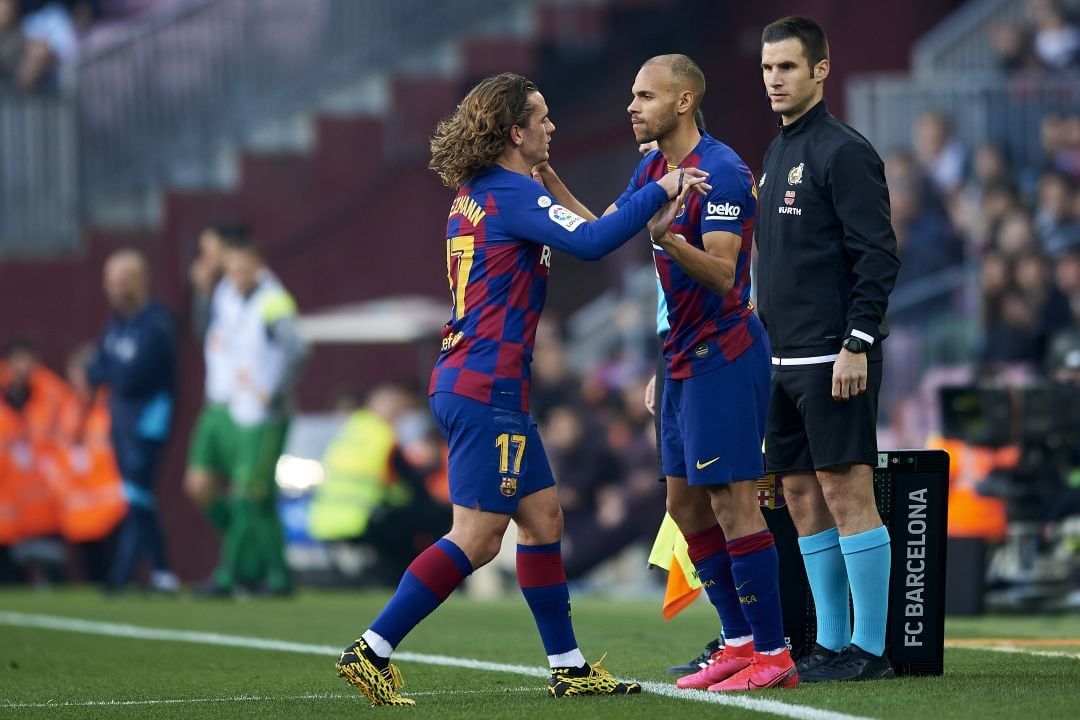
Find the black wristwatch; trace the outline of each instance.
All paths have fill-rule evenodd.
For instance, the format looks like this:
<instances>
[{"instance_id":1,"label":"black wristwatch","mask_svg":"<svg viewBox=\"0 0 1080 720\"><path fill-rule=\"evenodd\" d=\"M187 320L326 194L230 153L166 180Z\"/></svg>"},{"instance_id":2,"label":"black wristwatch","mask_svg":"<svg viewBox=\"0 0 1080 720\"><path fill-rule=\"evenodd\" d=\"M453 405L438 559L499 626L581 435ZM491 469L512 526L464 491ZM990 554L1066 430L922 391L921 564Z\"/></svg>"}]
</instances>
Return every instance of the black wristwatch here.
<instances>
[{"instance_id":1,"label":"black wristwatch","mask_svg":"<svg viewBox=\"0 0 1080 720\"><path fill-rule=\"evenodd\" d=\"M866 353L869 347L867 343L860 338L853 336L848 336L843 340L842 345L843 348L851 353L860 354Z\"/></svg>"}]
</instances>

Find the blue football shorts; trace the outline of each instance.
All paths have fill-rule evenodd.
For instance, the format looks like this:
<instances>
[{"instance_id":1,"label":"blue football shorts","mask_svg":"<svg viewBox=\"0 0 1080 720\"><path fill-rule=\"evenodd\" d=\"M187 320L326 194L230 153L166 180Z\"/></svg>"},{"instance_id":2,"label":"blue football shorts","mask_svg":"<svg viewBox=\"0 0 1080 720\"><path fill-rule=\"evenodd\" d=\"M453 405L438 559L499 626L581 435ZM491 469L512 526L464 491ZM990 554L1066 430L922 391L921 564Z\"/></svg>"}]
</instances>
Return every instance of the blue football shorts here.
<instances>
[{"instance_id":1,"label":"blue football shorts","mask_svg":"<svg viewBox=\"0 0 1080 720\"><path fill-rule=\"evenodd\" d=\"M663 470L668 477L687 477L689 485L712 485L759 478L764 474L762 446L765 431L770 391L770 349L763 334L746 350L731 362L702 374L679 380L668 378L664 390L661 427Z\"/></svg>"},{"instance_id":2,"label":"blue football shorts","mask_svg":"<svg viewBox=\"0 0 1080 720\"><path fill-rule=\"evenodd\" d=\"M528 413L496 407L453 393L440 392L430 396L429 403L434 419L447 440L449 447L448 475L451 502L456 505L509 515L516 514L520 498L556 484L535 422Z\"/></svg>"}]
</instances>

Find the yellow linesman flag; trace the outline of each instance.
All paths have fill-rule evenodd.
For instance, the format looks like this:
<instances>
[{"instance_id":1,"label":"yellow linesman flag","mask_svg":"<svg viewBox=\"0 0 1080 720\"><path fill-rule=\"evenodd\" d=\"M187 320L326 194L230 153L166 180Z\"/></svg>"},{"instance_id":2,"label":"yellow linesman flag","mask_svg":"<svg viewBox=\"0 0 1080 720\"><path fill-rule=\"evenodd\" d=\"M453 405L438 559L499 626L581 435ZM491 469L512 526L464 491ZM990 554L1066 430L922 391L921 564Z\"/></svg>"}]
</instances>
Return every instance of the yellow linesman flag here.
<instances>
[{"instance_id":1,"label":"yellow linesman flag","mask_svg":"<svg viewBox=\"0 0 1080 720\"><path fill-rule=\"evenodd\" d=\"M668 621L693 602L701 593L702 585L689 557L687 542L670 515L666 514L661 525L649 556L649 564L668 570L668 577L662 609L663 618Z\"/></svg>"}]
</instances>

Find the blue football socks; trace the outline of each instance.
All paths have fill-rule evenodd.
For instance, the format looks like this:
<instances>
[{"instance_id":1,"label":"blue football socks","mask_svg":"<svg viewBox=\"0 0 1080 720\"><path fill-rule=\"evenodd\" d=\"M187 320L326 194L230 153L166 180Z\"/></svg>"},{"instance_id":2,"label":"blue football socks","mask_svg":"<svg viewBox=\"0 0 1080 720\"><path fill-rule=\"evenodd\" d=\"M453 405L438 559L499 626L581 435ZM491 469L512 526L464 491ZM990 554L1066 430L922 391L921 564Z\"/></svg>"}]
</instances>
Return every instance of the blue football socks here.
<instances>
[{"instance_id":1,"label":"blue football socks","mask_svg":"<svg viewBox=\"0 0 1080 720\"><path fill-rule=\"evenodd\" d=\"M834 527L816 534L799 538L799 545L815 605L817 628L817 643L837 653L851 642L851 615L847 569L840 545L840 539L838 529Z\"/></svg>"},{"instance_id":2,"label":"blue football socks","mask_svg":"<svg viewBox=\"0 0 1080 720\"><path fill-rule=\"evenodd\" d=\"M887 621L888 595L891 560L891 543L887 529L883 525L874 529L838 539L844 556L849 580L854 611L854 630L851 642L866 651L879 656L884 653Z\"/></svg>"},{"instance_id":3,"label":"blue football socks","mask_svg":"<svg viewBox=\"0 0 1080 720\"><path fill-rule=\"evenodd\" d=\"M371 626L371 630L387 642L391 650L421 621L441 604L474 569L463 551L447 538L442 538L416 557L404 574L395 593Z\"/></svg>"}]
</instances>

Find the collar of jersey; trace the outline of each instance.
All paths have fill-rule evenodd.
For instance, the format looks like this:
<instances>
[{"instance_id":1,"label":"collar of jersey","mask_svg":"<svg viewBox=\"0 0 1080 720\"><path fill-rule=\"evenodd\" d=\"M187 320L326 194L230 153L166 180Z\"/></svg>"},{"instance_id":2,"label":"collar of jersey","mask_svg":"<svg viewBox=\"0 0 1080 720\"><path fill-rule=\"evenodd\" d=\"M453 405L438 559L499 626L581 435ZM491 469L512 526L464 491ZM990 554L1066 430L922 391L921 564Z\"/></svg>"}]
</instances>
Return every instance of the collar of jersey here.
<instances>
[{"instance_id":1,"label":"collar of jersey","mask_svg":"<svg viewBox=\"0 0 1080 720\"><path fill-rule=\"evenodd\" d=\"M778 116L777 121L780 132L785 137L790 137L801 132L819 117L826 113L827 110L825 101L823 99L794 122L787 126L783 125L782 117Z\"/></svg>"},{"instance_id":2,"label":"collar of jersey","mask_svg":"<svg viewBox=\"0 0 1080 720\"><path fill-rule=\"evenodd\" d=\"M704 146L707 140L714 140L705 131L698 128L701 137L699 141L686 157L694 155L700 157L704 152ZM685 157L682 162L677 165L673 165L669 163L659 150L653 150L645 159L652 158L654 152L658 158L663 160L664 165L668 172L684 167L683 163L687 162Z\"/></svg>"}]
</instances>

